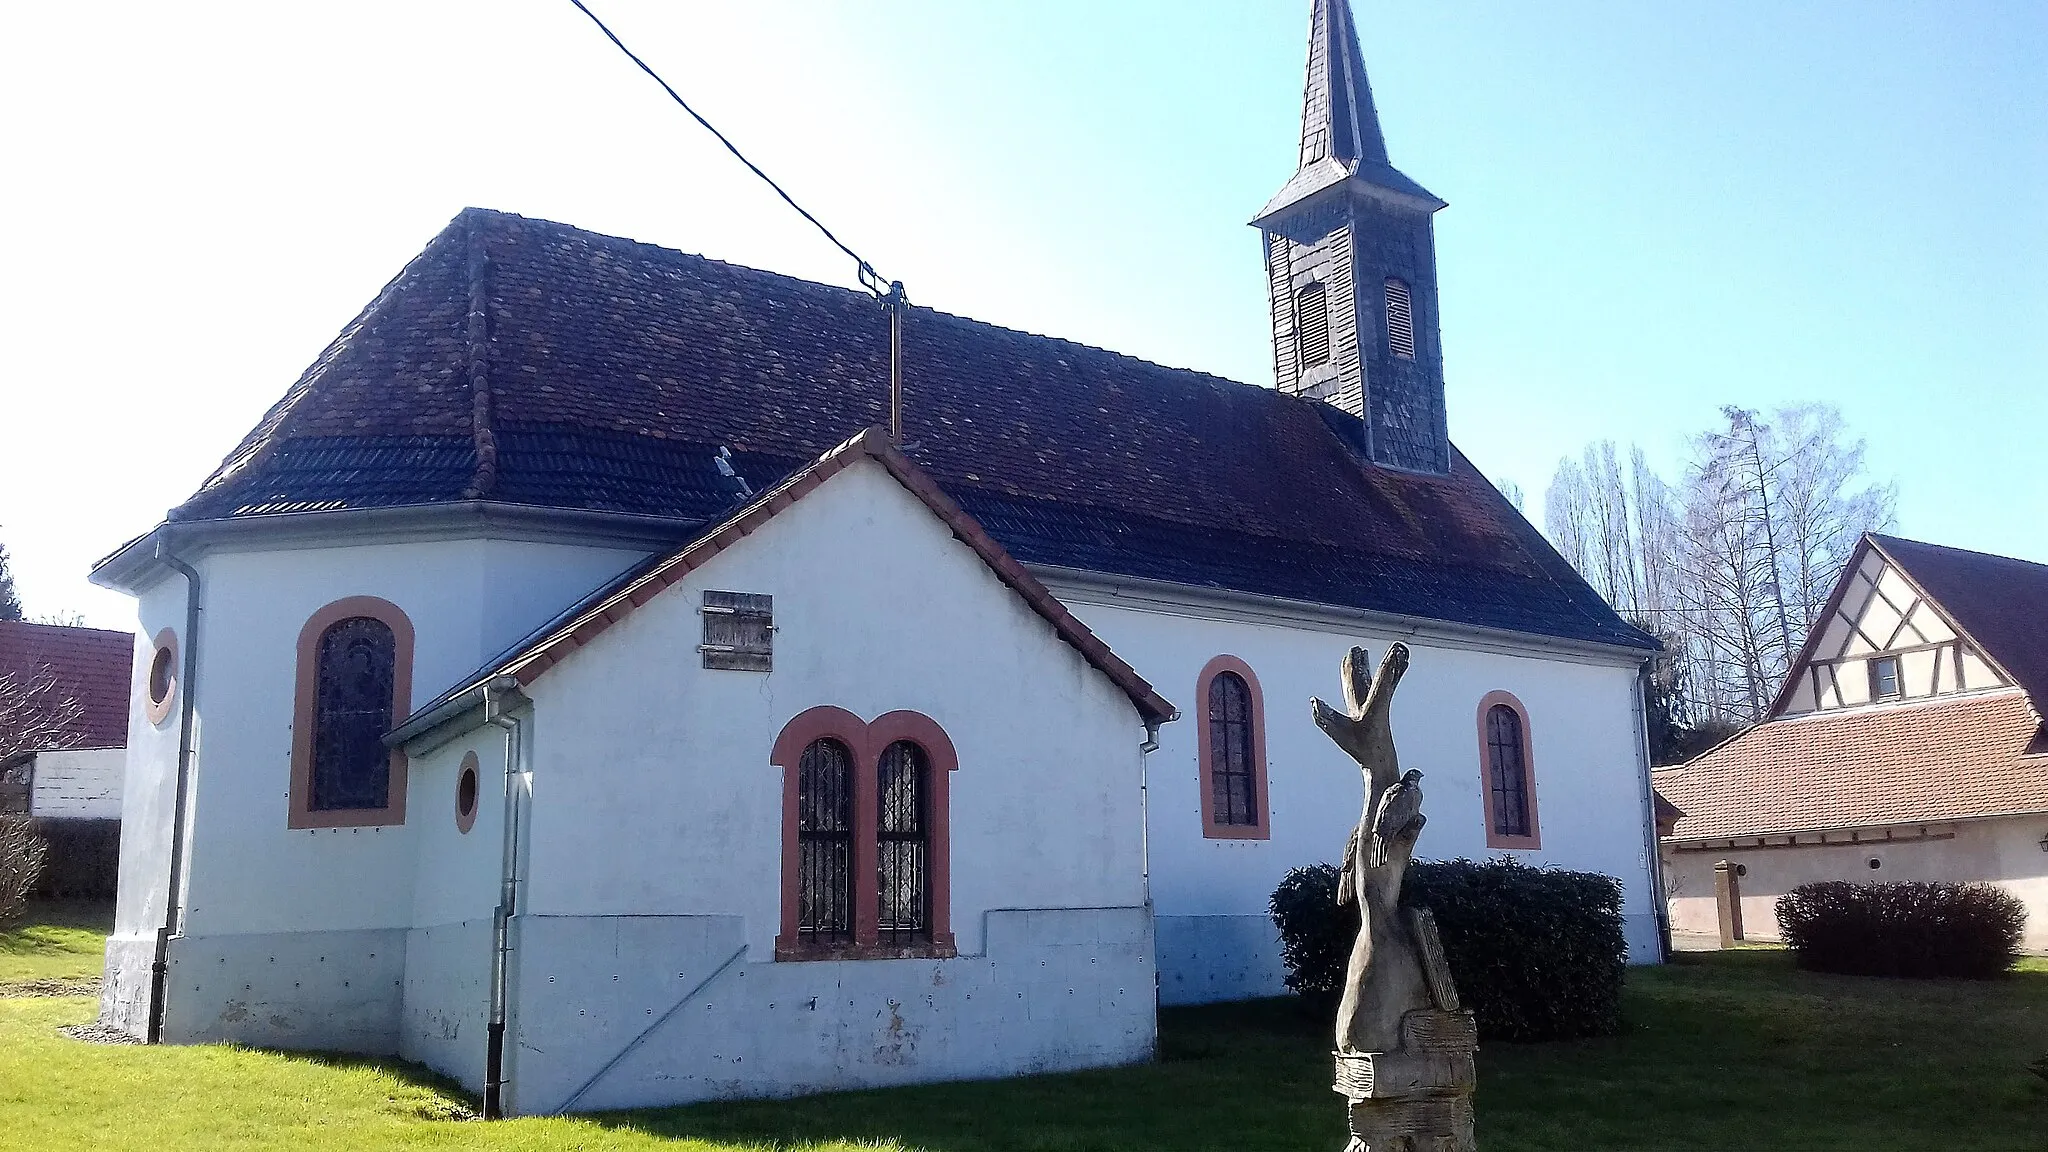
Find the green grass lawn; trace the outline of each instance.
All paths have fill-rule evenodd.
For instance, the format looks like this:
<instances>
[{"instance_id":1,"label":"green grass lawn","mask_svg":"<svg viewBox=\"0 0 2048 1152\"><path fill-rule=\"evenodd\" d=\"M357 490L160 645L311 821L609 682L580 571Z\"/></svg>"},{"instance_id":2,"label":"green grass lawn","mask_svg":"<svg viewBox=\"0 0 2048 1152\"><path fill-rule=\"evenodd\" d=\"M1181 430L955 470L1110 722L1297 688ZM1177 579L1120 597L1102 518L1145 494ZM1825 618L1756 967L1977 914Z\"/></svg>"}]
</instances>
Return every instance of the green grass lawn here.
<instances>
[{"instance_id":1,"label":"green grass lawn","mask_svg":"<svg viewBox=\"0 0 2048 1152\"><path fill-rule=\"evenodd\" d=\"M363 1148L668 1149L677 1152L819 1152L852 1148L934 1152L1284 1149L1323 1152L1342 1146L1341 1102L1330 1091L1325 1029L1286 1001L1167 1011L1160 1061L1152 1066L996 1083L943 1085L775 1102L748 1102L573 1120L521 1120L489 1125L464 1119L469 1101L429 1076L395 1063L314 1058L220 1047L91 1046L62 1036L57 1028L92 1019L90 999L0 999L0 1145L25 1148L288 1149L298 1152ZM1479 1134L1486 1152L1526 1149L2027 1149L2048 1149L2048 1085L2023 1067L2048 1051L2048 964L2035 960L2014 977L1990 983L1891 982L1800 973L1781 951L1700 954L1629 977L1626 1033L1606 1040L1539 1046L1489 1045L1480 1053ZM50 951L0 934L0 964L49 963Z\"/></svg>"},{"instance_id":2,"label":"green grass lawn","mask_svg":"<svg viewBox=\"0 0 2048 1152\"><path fill-rule=\"evenodd\" d=\"M0 933L0 986L49 981L83 983L98 980L102 972L105 939L113 921L112 905L96 902L49 901L33 904L26 921L12 930Z\"/></svg>"}]
</instances>

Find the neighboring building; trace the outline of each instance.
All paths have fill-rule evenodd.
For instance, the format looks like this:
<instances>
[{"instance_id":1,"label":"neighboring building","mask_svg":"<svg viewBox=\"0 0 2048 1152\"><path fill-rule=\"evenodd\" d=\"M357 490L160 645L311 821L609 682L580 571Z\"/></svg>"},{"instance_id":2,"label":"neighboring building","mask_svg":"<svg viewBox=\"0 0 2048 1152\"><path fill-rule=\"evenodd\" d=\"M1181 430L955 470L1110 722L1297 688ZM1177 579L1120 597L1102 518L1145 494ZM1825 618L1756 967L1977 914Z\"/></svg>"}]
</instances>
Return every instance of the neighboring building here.
<instances>
[{"instance_id":1,"label":"neighboring building","mask_svg":"<svg viewBox=\"0 0 2048 1152\"><path fill-rule=\"evenodd\" d=\"M22 747L15 733L0 732L0 813L24 814L43 819L119 819L129 725L129 690L136 637L125 632L0 620L0 675L10 690L33 701L29 714L8 718L33 725L36 736Z\"/></svg>"},{"instance_id":2,"label":"neighboring building","mask_svg":"<svg viewBox=\"0 0 2048 1152\"><path fill-rule=\"evenodd\" d=\"M1657 792L1678 810L1663 831L1666 886L1674 931L1775 940L1775 899L1801 883L1822 880L1987 881L2009 889L2029 907L2027 947L2048 950L2048 738L2043 705L2048 699L2048 565L1872 534L1862 540L1765 720L1681 767L1655 772Z\"/></svg>"},{"instance_id":3,"label":"neighboring building","mask_svg":"<svg viewBox=\"0 0 2048 1152\"><path fill-rule=\"evenodd\" d=\"M103 1017L140 1034L405 1053L528 1112L1013 1073L1142 1059L1152 1050L1154 1004L1277 994L1283 974L1266 900L1287 869L1338 855L1359 813L1357 769L1309 721L1308 697L1334 694L1343 652L1403 640L1416 652L1395 711L1404 763L1427 772L1433 855L1498 853L1621 877L1632 955L1657 959L1654 835L1637 677L1654 642L1619 619L1447 440L1431 217L1443 203L1389 167L1346 8L1315 0L1299 173L1262 213L1280 389L1254 387L919 308L906 314L905 445L886 446L889 324L868 296L513 215L465 210L382 292L168 521L100 563L96 580L131 592L203 740L169 703L131 747L122 898L109 948Z\"/></svg>"}]
</instances>

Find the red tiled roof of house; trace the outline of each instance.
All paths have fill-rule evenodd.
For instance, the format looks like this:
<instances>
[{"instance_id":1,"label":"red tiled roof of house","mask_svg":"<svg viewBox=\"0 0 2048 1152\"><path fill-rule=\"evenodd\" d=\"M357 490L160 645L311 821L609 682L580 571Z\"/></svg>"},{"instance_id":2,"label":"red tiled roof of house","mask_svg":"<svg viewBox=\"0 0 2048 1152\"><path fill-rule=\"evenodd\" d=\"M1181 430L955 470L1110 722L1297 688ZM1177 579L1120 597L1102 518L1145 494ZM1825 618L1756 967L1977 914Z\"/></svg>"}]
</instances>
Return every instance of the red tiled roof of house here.
<instances>
[{"instance_id":1,"label":"red tiled roof of house","mask_svg":"<svg viewBox=\"0 0 2048 1152\"><path fill-rule=\"evenodd\" d=\"M46 674L54 680L53 700L76 700L81 712L52 736L50 747L92 748L123 747L127 743L130 681L135 637L125 632L0 620L0 676L12 676L14 683L25 687Z\"/></svg>"},{"instance_id":2,"label":"red tiled roof of house","mask_svg":"<svg viewBox=\"0 0 2048 1152\"><path fill-rule=\"evenodd\" d=\"M1786 717L1761 723L1680 767L1653 772L1655 790L1683 810L1671 836L1681 840L1712 839L1929 822L2048 810L2048 757L2028 753L2042 720L2023 693L2003 692L1873 708Z\"/></svg>"}]
</instances>

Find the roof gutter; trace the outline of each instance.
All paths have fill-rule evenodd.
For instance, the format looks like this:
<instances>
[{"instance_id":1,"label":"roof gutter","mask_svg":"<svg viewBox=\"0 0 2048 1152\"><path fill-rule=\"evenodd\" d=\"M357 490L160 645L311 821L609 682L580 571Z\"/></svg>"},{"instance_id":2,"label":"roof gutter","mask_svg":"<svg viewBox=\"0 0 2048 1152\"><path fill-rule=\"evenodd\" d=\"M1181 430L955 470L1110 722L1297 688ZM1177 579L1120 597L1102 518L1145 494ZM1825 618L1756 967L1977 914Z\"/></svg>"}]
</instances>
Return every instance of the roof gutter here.
<instances>
[{"instance_id":1,"label":"roof gutter","mask_svg":"<svg viewBox=\"0 0 2048 1152\"><path fill-rule=\"evenodd\" d=\"M1449 640L1507 655L1573 656L1587 662L1635 666L1655 653L1642 646L1577 640L1239 591L1035 563L1025 566L1062 599L1069 597L1103 604L1137 607L1156 613L1186 615L1185 609L1209 608L1254 617L1286 626L1318 625L1342 632L1360 627L1397 637Z\"/></svg>"},{"instance_id":2,"label":"roof gutter","mask_svg":"<svg viewBox=\"0 0 2048 1152\"><path fill-rule=\"evenodd\" d=\"M452 529L484 533L494 537L558 542L568 539L652 550L691 537L702 527L698 521L672 517L471 500L380 507L270 513L223 518L167 520L95 563L90 578L94 584L133 594L159 570L158 547L175 547L184 553L258 536L269 547L296 542L323 546L350 539L366 542L446 538Z\"/></svg>"}]
</instances>

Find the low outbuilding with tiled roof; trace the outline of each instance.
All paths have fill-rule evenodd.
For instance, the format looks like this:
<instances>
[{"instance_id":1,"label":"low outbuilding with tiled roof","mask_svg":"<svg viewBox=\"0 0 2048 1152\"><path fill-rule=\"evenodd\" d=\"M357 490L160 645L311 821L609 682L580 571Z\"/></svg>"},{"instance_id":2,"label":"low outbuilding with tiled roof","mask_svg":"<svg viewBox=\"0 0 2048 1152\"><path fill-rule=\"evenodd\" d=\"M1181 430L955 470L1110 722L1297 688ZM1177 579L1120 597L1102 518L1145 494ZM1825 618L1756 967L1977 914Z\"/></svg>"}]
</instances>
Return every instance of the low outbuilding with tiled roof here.
<instances>
[{"instance_id":1,"label":"low outbuilding with tiled roof","mask_svg":"<svg viewBox=\"0 0 2048 1152\"><path fill-rule=\"evenodd\" d=\"M1678 810L1661 830L1673 929L1703 936L1776 939L1774 900L1795 885L1820 879L1986 881L2007 886L2030 907L2029 947L2048 949L2048 662L2048 565L1873 534L1861 542L1765 720L1681 766L1654 773L1657 794Z\"/></svg>"},{"instance_id":2,"label":"low outbuilding with tiled roof","mask_svg":"<svg viewBox=\"0 0 2048 1152\"><path fill-rule=\"evenodd\" d=\"M119 819L130 720L129 689L136 637L119 631L17 621L0 621L0 813L18 813L49 819Z\"/></svg>"}]
</instances>

